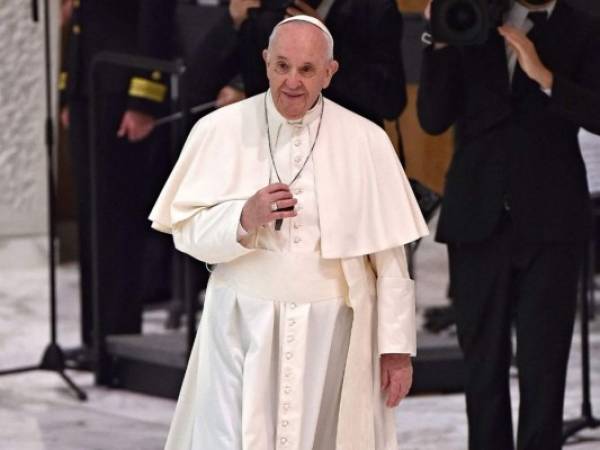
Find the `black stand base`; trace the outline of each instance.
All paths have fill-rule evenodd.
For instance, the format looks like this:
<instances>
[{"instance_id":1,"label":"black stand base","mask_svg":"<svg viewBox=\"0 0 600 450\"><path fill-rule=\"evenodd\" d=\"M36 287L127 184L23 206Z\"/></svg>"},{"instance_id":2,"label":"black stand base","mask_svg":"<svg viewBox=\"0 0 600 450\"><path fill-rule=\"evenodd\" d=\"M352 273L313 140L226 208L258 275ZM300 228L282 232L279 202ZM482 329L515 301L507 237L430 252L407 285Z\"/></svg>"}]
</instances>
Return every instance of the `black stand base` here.
<instances>
[{"instance_id":1,"label":"black stand base","mask_svg":"<svg viewBox=\"0 0 600 450\"><path fill-rule=\"evenodd\" d=\"M582 430L588 428L594 429L595 428L600 427L600 420L596 419L591 415L582 415L582 417L575 419L568 420L563 422L563 444L567 442L570 437Z\"/></svg>"},{"instance_id":2,"label":"black stand base","mask_svg":"<svg viewBox=\"0 0 600 450\"><path fill-rule=\"evenodd\" d=\"M81 390L65 372L64 355L62 349L56 344L50 343L46 348L40 364L35 366L27 366L0 371L0 376L39 370L53 371L60 375L75 394L80 401L87 401L87 394Z\"/></svg>"}]
</instances>

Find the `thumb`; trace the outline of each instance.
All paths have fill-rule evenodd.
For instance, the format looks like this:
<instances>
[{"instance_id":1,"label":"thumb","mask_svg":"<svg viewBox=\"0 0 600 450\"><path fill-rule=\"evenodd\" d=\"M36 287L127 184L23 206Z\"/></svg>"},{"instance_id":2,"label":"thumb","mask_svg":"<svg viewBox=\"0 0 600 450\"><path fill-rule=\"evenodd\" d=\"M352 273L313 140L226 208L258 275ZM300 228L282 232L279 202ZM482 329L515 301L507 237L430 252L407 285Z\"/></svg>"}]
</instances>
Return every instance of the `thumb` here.
<instances>
[{"instance_id":1,"label":"thumb","mask_svg":"<svg viewBox=\"0 0 600 450\"><path fill-rule=\"evenodd\" d=\"M117 132L117 136L119 137L123 137L126 135L128 127L127 120L126 116L123 116L119 128Z\"/></svg>"}]
</instances>

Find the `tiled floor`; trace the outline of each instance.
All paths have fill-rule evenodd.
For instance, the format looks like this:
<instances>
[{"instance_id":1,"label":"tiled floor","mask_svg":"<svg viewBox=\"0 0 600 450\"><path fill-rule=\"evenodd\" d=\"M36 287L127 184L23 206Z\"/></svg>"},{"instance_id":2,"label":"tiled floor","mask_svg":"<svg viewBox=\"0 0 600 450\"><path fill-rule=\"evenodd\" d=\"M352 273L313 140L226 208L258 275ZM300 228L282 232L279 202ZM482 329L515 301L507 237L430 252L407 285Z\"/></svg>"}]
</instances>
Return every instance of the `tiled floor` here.
<instances>
[{"instance_id":1,"label":"tiled floor","mask_svg":"<svg viewBox=\"0 0 600 450\"><path fill-rule=\"evenodd\" d=\"M74 399L62 379L53 373L32 372L0 377L0 450L157 450L162 448L175 402L132 393L95 387L91 374L71 372L74 380L89 394L89 402L81 403ZM27 264L19 264L16 252L21 252L23 247L0 245L0 369L36 363L48 338L47 271L44 267L43 246L29 248ZM397 411L400 444L402 450L462 450L466 448L466 424L462 394L409 397ZM447 281L444 247L426 239L420 249L416 261L418 300L420 310L429 305L443 304ZM77 344L77 278L75 265L60 267L58 279L60 328L59 339L64 348ZM577 417L580 410L580 340L575 338L570 366L566 404L566 417ZM600 326L599 320L592 324L592 390L595 409L600 413ZM600 450L600 429L583 431L577 435L577 442L567 447L575 450ZM145 327L156 329L162 325L160 311L146 315ZM22 269L34 261L39 251L37 268ZM517 394L513 388L515 410L518 404Z\"/></svg>"}]
</instances>

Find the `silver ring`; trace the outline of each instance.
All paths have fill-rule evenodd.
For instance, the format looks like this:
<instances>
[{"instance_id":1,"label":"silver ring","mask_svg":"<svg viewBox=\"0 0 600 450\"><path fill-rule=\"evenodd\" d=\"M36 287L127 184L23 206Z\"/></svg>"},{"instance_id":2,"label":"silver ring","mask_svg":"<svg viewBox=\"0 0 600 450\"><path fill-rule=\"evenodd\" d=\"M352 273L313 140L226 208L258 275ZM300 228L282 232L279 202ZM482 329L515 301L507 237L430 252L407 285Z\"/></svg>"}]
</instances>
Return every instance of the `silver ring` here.
<instances>
[{"instance_id":1,"label":"silver ring","mask_svg":"<svg viewBox=\"0 0 600 450\"><path fill-rule=\"evenodd\" d=\"M278 210L277 202L272 202L270 206L271 210L272 211L274 212Z\"/></svg>"}]
</instances>

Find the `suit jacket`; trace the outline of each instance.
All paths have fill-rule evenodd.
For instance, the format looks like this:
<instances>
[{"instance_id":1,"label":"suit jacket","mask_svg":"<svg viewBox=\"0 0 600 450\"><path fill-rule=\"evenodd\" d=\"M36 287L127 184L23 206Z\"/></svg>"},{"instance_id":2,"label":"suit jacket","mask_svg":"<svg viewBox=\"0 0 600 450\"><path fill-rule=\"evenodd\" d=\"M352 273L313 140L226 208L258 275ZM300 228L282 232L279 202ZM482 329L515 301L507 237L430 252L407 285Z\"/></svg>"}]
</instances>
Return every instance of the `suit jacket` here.
<instances>
[{"instance_id":1,"label":"suit jacket","mask_svg":"<svg viewBox=\"0 0 600 450\"><path fill-rule=\"evenodd\" d=\"M335 41L334 49L335 57L340 63L340 68L324 95L345 107L380 124L386 119L395 119L403 110L406 103L405 82L401 48L402 32L402 18L393 0L335 0L325 21ZM225 10L222 20L217 23L205 41L199 47L195 61L191 61L190 78L196 92L190 93L195 103L216 97L216 92L230 80L236 73L241 72L247 96L251 96L265 91L268 86L262 52L268 45L268 38L273 28L283 17L283 13L259 10L250 10L249 17L236 33L229 15ZM312 2L315 6L321 3L317 0Z\"/></svg>"},{"instance_id":2,"label":"suit jacket","mask_svg":"<svg viewBox=\"0 0 600 450\"><path fill-rule=\"evenodd\" d=\"M509 208L517 237L525 242L565 242L586 239L590 230L589 193L577 136L580 126L600 134L600 26L590 18L559 0L548 22L536 31L535 45L542 61L555 75L551 96L546 95L534 81L527 79L521 90L510 90L504 39L494 29L485 45L460 48L451 46L440 50L425 48L418 99L418 113L421 124L428 133L437 134L456 124L456 151L447 174L446 187L437 235L438 240L448 242L482 241L492 234L504 210Z\"/></svg>"},{"instance_id":3,"label":"suit jacket","mask_svg":"<svg viewBox=\"0 0 600 450\"><path fill-rule=\"evenodd\" d=\"M61 77L61 102L65 103L69 98L86 98L89 94L88 78L92 60L99 53L103 51L119 52L162 59L172 58L174 13L175 2L170 0L76 0L74 6ZM106 64L99 68L97 77L99 89L105 93L129 93L129 108L157 114L168 101L166 76L158 71L137 70Z\"/></svg>"}]
</instances>

